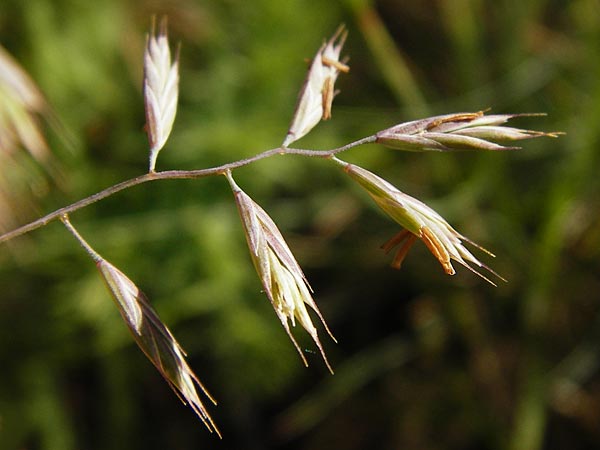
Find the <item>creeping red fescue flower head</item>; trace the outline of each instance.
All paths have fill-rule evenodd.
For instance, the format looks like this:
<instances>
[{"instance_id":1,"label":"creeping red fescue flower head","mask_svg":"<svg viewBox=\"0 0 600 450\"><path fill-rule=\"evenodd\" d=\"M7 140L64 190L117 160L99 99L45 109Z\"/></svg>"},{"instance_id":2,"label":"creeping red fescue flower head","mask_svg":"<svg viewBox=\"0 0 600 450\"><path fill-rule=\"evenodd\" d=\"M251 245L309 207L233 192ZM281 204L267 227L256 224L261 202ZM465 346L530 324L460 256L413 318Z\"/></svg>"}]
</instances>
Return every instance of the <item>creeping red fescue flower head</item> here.
<instances>
[{"instance_id":1,"label":"creeping red fescue flower head","mask_svg":"<svg viewBox=\"0 0 600 450\"><path fill-rule=\"evenodd\" d=\"M185 353L166 326L160 319L150 304L144 293L123 273L104 259L97 260L97 266L113 297L122 317L138 345L158 370L181 400L189 405L211 432L215 431L220 437L220 433L201 401L196 386L198 386L212 402L216 403L188 365L185 357Z\"/></svg>"},{"instance_id":2,"label":"creeping red fescue flower head","mask_svg":"<svg viewBox=\"0 0 600 450\"><path fill-rule=\"evenodd\" d=\"M167 23L164 17L160 24L159 33L155 34L154 29L148 38L144 58L144 97L146 117L146 129L150 146L149 171L154 172L158 154L165 144L171 132L177 110L179 77L178 64L178 51L172 63L171 54L167 34Z\"/></svg>"},{"instance_id":3,"label":"creeping red fescue flower head","mask_svg":"<svg viewBox=\"0 0 600 450\"><path fill-rule=\"evenodd\" d=\"M329 335L335 341L311 295L311 289L305 276L276 225L264 210L239 188L229 173L226 174L231 185L245 232L252 260L264 288L265 292L284 328L306 366L307 361L291 332L289 324L295 327L296 319L309 334L317 346L329 370L333 373L332 369L327 359L316 328L313 324L308 311L307 305L316 313Z\"/></svg>"},{"instance_id":4,"label":"creeping red fescue flower head","mask_svg":"<svg viewBox=\"0 0 600 450\"><path fill-rule=\"evenodd\" d=\"M507 121L517 117L536 116L541 114L509 114L487 115L482 111L472 113L457 113L438 116L403 123L381 131L376 134L377 142L391 148L407 151L449 151L472 150L512 150L520 148L513 146L504 146L499 143L542 137L556 137L564 133L554 132L549 133L504 126Z\"/></svg>"},{"instance_id":5,"label":"creeping red fescue flower head","mask_svg":"<svg viewBox=\"0 0 600 450\"><path fill-rule=\"evenodd\" d=\"M321 46L311 63L308 74L300 93L292 122L282 145L285 147L309 133L321 120L327 120L331 118L331 110L333 99L335 95L334 85L340 72L348 73L349 69L345 60L340 61L340 54L348 33L342 24L330 40Z\"/></svg>"},{"instance_id":6,"label":"creeping red fescue flower head","mask_svg":"<svg viewBox=\"0 0 600 450\"><path fill-rule=\"evenodd\" d=\"M462 242L468 242L492 256L491 253L475 244L450 226L446 220L431 208L422 202L402 192L383 179L363 168L337 160L343 167L346 172L366 190L378 206L404 229L383 245L384 250L389 251L395 247L400 246L392 263L392 267L399 268L408 251L417 239L421 240L440 263L447 274L453 275L455 271L451 261L455 261L472 271L493 285L496 285L472 266L484 268L499 278L505 280L480 261L464 246Z\"/></svg>"},{"instance_id":7,"label":"creeping red fescue flower head","mask_svg":"<svg viewBox=\"0 0 600 450\"><path fill-rule=\"evenodd\" d=\"M222 436L200 399L196 385L215 405L216 403L194 373L187 363L185 353L170 331L151 306L146 296L127 276L97 253L79 233L71 223L67 215L63 215L61 219L65 226L96 263L98 269L107 286L122 317L139 347L154 365L184 404L188 404L211 432L215 431L220 438Z\"/></svg>"}]
</instances>

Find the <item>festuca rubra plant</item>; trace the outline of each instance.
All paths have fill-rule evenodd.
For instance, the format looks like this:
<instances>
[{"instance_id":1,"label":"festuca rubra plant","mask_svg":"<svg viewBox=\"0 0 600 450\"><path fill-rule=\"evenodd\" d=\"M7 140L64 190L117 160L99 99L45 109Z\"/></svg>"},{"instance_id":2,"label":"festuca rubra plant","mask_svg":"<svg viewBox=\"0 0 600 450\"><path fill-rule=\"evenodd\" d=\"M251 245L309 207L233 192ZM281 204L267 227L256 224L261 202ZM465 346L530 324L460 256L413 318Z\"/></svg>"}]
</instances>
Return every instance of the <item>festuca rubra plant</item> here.
<instances>
[{"instance_id":1,"label":"festuca rubra plant","mask_svg":"<svg viewBox=\"0 0 600 450\"><path fill-rule=\"evenodd\" d=\"M186 362L185 353L137 285L120 270L97 253L71 222L70 215L87 206L131 187L148 182L171 179L196 179L221 175L231 188L252 261L265 294L305 365L307 361L292 332L297 323L310 335L329 370L333 373L318 331L320 327L335 341L316 303L309 283L279 228L264 209L235 182L234 175L236 169L276 155L297 155L322 159L333 168L338 168L366 192L383 212L399 225L399 230L382 248L387 252L395 250L391 265L398 270L411 247L420 239L448 275L454 275L456 262L493 284L504 279L482 262L474 253L481 251L489 256L494 256L457 231L435 210L366 169L339 159L340 153L367 144L379 144L393 149L416 152L483 151L517 150L513 142L540 137L555 137L560 133L526 130L505 125L511 119L538 114L488 114L484 111L454 113L402 123L333 149L315 150L290 147L307 134L321 121L331 119L333 101L337 93L335 86L338 76L349 72L348 59L341 55L348 31L342 26L319 48L311 62L287 131L282 131L281 145L250 157L215 167L193 170L156 171L158 157L168 140L176 116L179 91L178 51L173 55L168 41L166 23L163 18L157 30L153 29L148 37L144 55L144 100L149 151L148 172L119 183L0 236L1 243L59 220L94 261L135 341L180 398L191 407L211 432L220 433L200 398L201 393L214 403L213 399Z\"/></svg>"}]
</instances>

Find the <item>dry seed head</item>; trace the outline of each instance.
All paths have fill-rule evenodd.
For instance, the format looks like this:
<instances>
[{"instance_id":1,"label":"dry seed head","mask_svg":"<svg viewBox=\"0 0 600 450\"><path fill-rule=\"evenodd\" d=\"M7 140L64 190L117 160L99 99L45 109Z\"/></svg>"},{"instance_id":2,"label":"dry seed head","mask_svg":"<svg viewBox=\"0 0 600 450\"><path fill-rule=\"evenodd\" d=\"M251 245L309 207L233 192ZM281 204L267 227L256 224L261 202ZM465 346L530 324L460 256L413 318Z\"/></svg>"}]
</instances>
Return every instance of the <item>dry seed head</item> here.
<instances>
[{"instance_id":1,"label":"dry seed head","mask_svg":"<svg viewBox=\"0 0 600 450\"><path fill-rule=\"evenodd\" d=\"M343 167L346 172L365 189L379 207L395 221L405 229L400 232L382 246L387 253L393 248L401 245L392 264L394 268L399 268L408 251L417 238L422 240L427 247L440 263L447 274L452 276L455 272L450 260L455 261L472 271L493 285L493 282L473 268L473 265L487 270L499 278L505 280L481 262L464 246L462 242L468 242L492 256L491 253L475 244L452 228L444 218L431 208L422 202L402 192L383 179L361 167L346 163L336 159Z\"/></svg>"},{"instance_id":2,"label":"dry seed head","mask_svg":"<svg viewBox=\"0 0 600 450\"><path fill-rule=\"evenodd\" d=\"M543 136L556 137L563 133L557 132L546 133L503 126L507 121L516 117L535 116L540 114L513 114L487 115L482 111L474 113L457 113L426 118L397 125L377 133L377 142L392 148L408 151L449 151L472 150L513 150L521 147L505 146L498 143L529 139Z\"/></svg>"},{"instance_id":3,"label":"dry seed head","mask_svg":"<svg viewBox=\"0 0 600 450\"><path fill-rule=\"evenodd\" d=\"M311 289L305 276L276 225L264 210L237 186L230 173L226 173L232 188L247 240L252 260L265 291L280 321L303 361L307 365L306 359L290 330L290 323L293 328L297 320L312 338L319 350L329 370L333 373L332 369L327 359L316 328L313 323L308 310L307 305L316 313L331 338L335 341L311 294Z\"/></svg>"},{"instance_id":4,"label":"dry seed head","mask_svg":"<svg viewBox=\"0 0 600 450\"><path fill-rule=\"evenodd\" d=\"M282 145L285 147L309 133L321 120L328 120L331 116L331 107L335 94L334 85L340 72L347 73L349 69L344 60L340 62L340 54L348 33L342 24L330 39L321 46L311 63L308 74L300 93L290 128Z\"/></svg>"},{"instance_id":5,"label":"dry seed head","mask_svg":"<svg viewBox=\"0 0 600 450\"><path fill-rule=\"evenodd\" d=\"M155 35L154 24L151 33L147 38L146 50L144 56L144 97L146 117L146 129L150 146L149 171L154 172L157 157L159 152L165 144L170 134L174 121L177 108L179 75L178 70L178 64L179 48L173 62L171 62L171 56L167 34L167 21L164 17L159 25L159 33Z\"/></svg>"}]
</instances>

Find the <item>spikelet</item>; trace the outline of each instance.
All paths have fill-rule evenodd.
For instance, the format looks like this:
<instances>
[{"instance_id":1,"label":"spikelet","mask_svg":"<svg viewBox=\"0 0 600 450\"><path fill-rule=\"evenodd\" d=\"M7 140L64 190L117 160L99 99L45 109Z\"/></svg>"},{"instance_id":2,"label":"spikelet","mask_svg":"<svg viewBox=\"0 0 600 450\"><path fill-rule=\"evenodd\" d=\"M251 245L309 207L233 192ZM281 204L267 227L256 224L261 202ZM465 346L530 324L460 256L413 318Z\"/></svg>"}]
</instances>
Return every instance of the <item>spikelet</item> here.
<instances>
[{"instance_id":1,"label":"spikelet","mask_svg":"<svg viewBox=\"0 0 600 450\"><path fill-rule=\"evenodd\" d=\"M335 95L334 84L340 72L348 72L349 68L344 61L340 61L340 54L348 33L342 24L329 41L321 46L311 63L306 79L300 93L292 121L282 146L285 147L309 133L321 120L328 120L331 116L331 108L333 99Z\"/></svg>"},{"instance_id":2,"label":"spikelet","mask_svg":"<svg viewBox=\"0 0 600 450\"><path fill-rule=\"evenodd\" d=\"M146 296L127 276L97 253L91 247L71 224L67 216L63 216L62 221L66 227L96 263L98 269L108 288L123 319L139 347L150 360L184 404L188 404L211 432L215 432L221 437L220 433L200 399L196 387L197 385L212 403L216 403L194 373L187 363L185 353L170 331L151 306Z\"/></svg>"},{"instance_id":3,"label":"spikelet","mask_svg":"<svg viewBox=\"0 0 600 450\"><path fill-rule=\"evenodd\" d=\"M100 259L96 264L109 289L122 317L139 347L150 360L168 383L184 404L188 404L211 432L215 432L221 436L219 431L201 401L196 388L196 384L212 402L216 403L186 362L185 353L166 326L160 319L157 314L150 305L146 296L128 277L104 259Z\"/></svg>"},{"instance_id":4,"label":"spikelet","mask_svg":"<svg viewBox=\"0 0 600 450\"><path fill-rule=\"evenodd\" d=\"M503 124L512 119L518 117L537 116L543 114L507 114L485 115L484 110L473 113L456 113L426 118L396 125L392 127L381 131L376 134L377 142L391 148L407 151L443 151L484 150L491 151L519 149L521 147L500 145L500 143L509 142L540 137L557 137L564 133L556 132L542 132L505 126Z\"/></svg>"},{"instance_id":5,"label":"spikelet","mask_svg":"<svg viewBox=\"0 0 600 450\"><path fill-rule=\"evenodd\" d=\"M328 369L334 373L327 359L316 329L309 314L307 306L316 313L331 338L335 341L311 294L311 289L305 276L276 225L264 210L238 187L228 171L227 176L233 191L246 236L252 260L263 285L265 292L286 332L306 366L307 361L290 330L290 324L295 327L296 319L311 337L317 346Z\"/></svg>"},{"instance_id":6,"label":"spikelet","mask_svg":"<svg viewBox=\"0 0 600 450\"><path fill-rule=\"evenodd\" d=\"M442 266L446 274L454 275L455 271L451 261L455 261L496 287L496 284L473 267L482 268L486 270L503 281L507 281L480 261L465 247L464 242L471 244L493 257L493 254L473 242L458 232L439 214L427 205L417 199L407 195L385 180L363 168L340 160L335 157L335 160L353 180L363 187L375 202L387 215L404 228L381 247L387 252L396 246L400 246L392 264L393 268L399 268L410 247L418 238L422 241Z\"/></svg>"},{"instance_id":7,"label":"spikelet","mask_svg":"<svg viewBox=\"0 0 600 450\"><path fill-rule=\"evenodd\" d=\"M165 144L171 132L177 109L179 76L178 67L179 49L172 63L167 34L167 22L165 17L160 23L158 35L155 34L154 25L151 33L148 37L144 59L144 97L146 117L146 129L150 146L149 171L154 172L158 154Z\"/></svg>"}]
</instances>

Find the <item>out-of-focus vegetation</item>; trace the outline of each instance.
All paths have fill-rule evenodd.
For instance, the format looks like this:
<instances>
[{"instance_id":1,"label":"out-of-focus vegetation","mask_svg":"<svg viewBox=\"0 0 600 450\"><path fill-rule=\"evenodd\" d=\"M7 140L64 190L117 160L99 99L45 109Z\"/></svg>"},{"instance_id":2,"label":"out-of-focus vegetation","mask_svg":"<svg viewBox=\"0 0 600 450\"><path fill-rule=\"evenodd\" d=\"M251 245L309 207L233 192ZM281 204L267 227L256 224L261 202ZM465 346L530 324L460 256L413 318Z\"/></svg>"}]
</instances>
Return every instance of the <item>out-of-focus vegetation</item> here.
<instances>
[{"instance_id":1,"label":"out-of-focus vegetation","mask_svg":"<svg viewBox=\"0 0 600 450\"><path fill-rule=\"evenodd\" d=\"M340 344L323 341L336 373L330 376L308 338L303 341L311 367L304 368L261 290L250 260L231 193L224 179L161 182L133 188L73 215L71 219L96 249L142 287L187 352L192 366L220 404L210 411L225 436L223 442L208 434L190 409L183 407L132 341L93 264L61 226L55 223L0 248L0 448L29 450L116 449L266 449L582 449L600 446L600 126L600 6L596 0L550 1L539 0L335 1L104 0L3 0L0 6L0 41L38 83L60 125L45 130L54 159L52 172L29 160L45 188L31 190L39 209L18 212L19 220L35 217L147 170L147 153L141 85L144 38L152 14L168 14L172 41L182 41L180 105L172 135L158 162L157 169L210 167L277 146L283 139L306 68L305 62L342 21L349 29L350 74L340 77L331 121L323 123L299 143L306 148L333 148L400 122L435 114L493 108L494 112L548 112L548 117L522 119L523 128L567 131L565 137L525 142L521 151L497 153L405 154L372 145L352 150L343 157L371 169L439 210L458 230L498 255L489 264L510 281L495 289L465 270L448 278L423 247L415 246L400 271L391 270L379 246L399 230L328 162L291 156L266 160L236 172L239 184L276 219L316 292L315 298ZM11 169L0 166L0 176L15 176Z\"/></svg>"}]
</instances>

